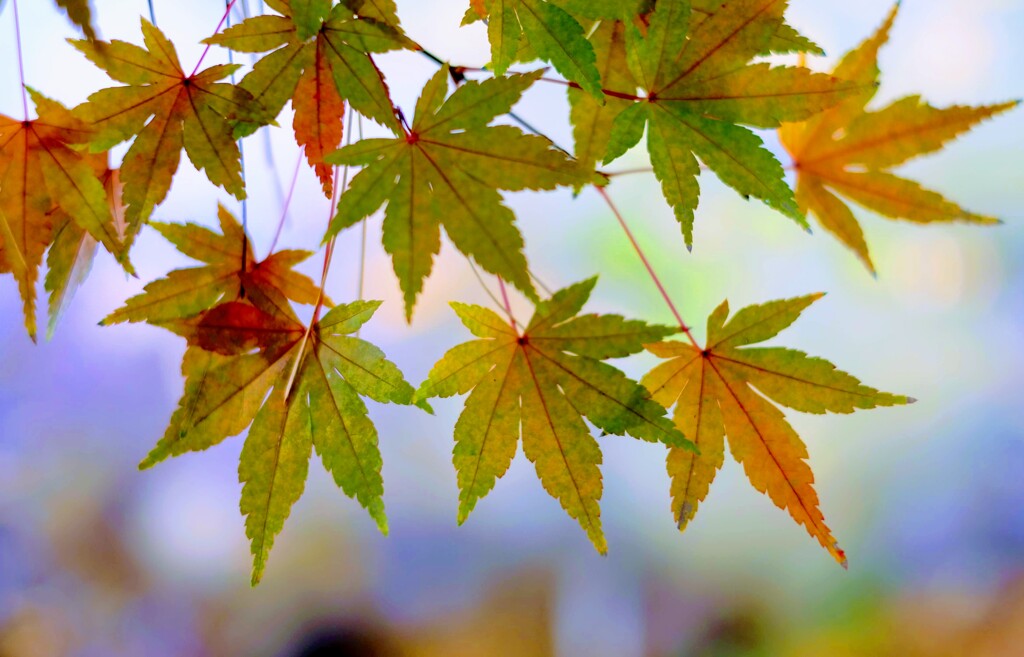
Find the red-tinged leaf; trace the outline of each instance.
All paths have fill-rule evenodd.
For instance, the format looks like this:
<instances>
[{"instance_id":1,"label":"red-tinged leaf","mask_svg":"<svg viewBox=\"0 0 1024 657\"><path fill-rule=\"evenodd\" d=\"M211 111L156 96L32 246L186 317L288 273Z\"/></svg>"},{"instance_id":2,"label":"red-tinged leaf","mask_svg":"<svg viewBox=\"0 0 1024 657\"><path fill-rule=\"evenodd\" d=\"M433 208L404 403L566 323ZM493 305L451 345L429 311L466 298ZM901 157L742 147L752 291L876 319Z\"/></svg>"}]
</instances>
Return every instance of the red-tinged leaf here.
<instances>
[{"instance_id":1,"label":"red-tinged leaf","mask_svg":"<svg viewBox=\"0 0 1024 657\"><path fill-rule=\"evenodd\" d=\"M361 301L334 308L308 329L289 316L277 316L246 302L232 301L213 308L192 325L191 345L184 358L185 391L164 435L139 467L148 468L169 457L207 448L250 428L240 455L241 508L253 554L253 586L261 579L272 544L304 488L311 452L314 448L338 486L365 507L383 533L387 531L377 433L362 397L385 403L411 404L414 392L397 367L373 344L352 336L373 314L381 303Z\"/></svg>"},{"instance_id":2,"label":"red-tinged leaf","mask_svg":"<svg viewBox=\"0 0 1024 657\"><path fill-rule=\"evenodd\" d=\"M293 124L295 137L321 181L326 197L332 197L331 170L322 157L341 145L345 100L354 110L396 132L401 130L382 74L371 55L414 45L403 35L392 7L382 0L337 4L325 17L317 2L304 2L307 7L301 16L287 5L280 5L281 16L267 15L250 18L210 38L205 42L252 53L270 52L259 60L240 83L270 114L277 115L290 99L295 113ZM238 135L250 134L260 123L242 123L238 127Z\"/></svg>"},{"instance_id":3,"label":"red-tinged leaf","mask_svg":"<svg viewBox=\"0 0 1024 657\"><path fill-rule=\"evenodd\" d=\"M313 64L304 70L297 84L292 102L294 111L293 126L297 143L303 148L309 163L319 177L325 196L331 198L333 191L332 167L324 161L324 157L341 146L343 135L343 123L345 104L338 92L326 57L322 51L326 44L317 39L315 47L316 51Z\"/></svg>"},{"instance_id":4,"label":"red-tinged leaf","mask_svg":"<svg viewBox=\"0 0 1024 657\"><path fill-rule=\"evenodd\" d=\"M142 26L146 50L125 42L73 41L73 45L113 78L128 85L105 89L90 95L89 101L74 110L75 116L95 130L88 140L92 150L102 150L135 137L124 158L121 171L129 232L135 232L167 194L180 161L180 153L183 148L194 165L205 172L210 181L226 190L239 199L245 198L238 147L232 135L232 121L243 120L266 123L272 120L246 90L219 81L229 76L238 66L216 65L189 75L181 66L173 45L157 28L143 19Z\"/></svg>"},{"instance_id":5,"label":"red-tinged leaf","mask_svg":"<svg viewBox=\"0 0 1024 657\"><path fill-rule=\"evenodd\" d=\"M172 224L152 223L153 227L185 254L204 263L201 267L173 270L166 277L149 283L144 292L129 299L123 307L107 316L102 323L106 325L123 322L146 322L178 331L180 320L195 318L221 304L244 299L269 314L290 317L297 322L288 304L288 300L311 305L316 302L318 289L309 278L291 269L313 254L303 251L282 251L271 255L263 261L256 261L250 240L235 217L221 205L218 212L221 235L196 224ZM330 306L330 300L325 298L324 302Z\"/></svg>"},{"instance_id":6,"label":"red-tinged leaf","mask_svg":"<svg viewBox=\"0 0 1024 657\"><path fill-rule=\"evenodd\" d=\"M104 245L131 272L126 247L115 225L106 189L92 161L74 149L74 145L89 138L89 126L74 118L64 107L32 90L28 90L36 106L38 119L22 121L0 115L0 259L18 282L23 302L26 328L33 340L36 332L35 310L36 298L35 284L43 255L65 218L75 222L76 226Z\"/></svg>"}]
</instances>

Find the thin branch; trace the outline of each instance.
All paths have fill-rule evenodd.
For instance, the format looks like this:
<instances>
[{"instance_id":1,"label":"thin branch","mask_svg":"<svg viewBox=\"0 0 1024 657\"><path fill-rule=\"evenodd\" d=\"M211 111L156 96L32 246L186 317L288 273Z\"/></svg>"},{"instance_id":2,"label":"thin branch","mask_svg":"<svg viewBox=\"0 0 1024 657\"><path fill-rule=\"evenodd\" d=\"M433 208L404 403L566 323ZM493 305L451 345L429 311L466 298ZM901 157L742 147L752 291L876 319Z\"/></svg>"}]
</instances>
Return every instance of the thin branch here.
<instances>
[{"instance_id":1,"label":"thin branch","mask_svg":"<svg viewBox=\"0 0 1024 657\"><path fill-rule=\"evenodd\" d=\"M603 197L618 221L677 322L680 328L695 347L699 348L689 326L685 323L665 288L625 220L603 187L594 185L599 194ZM513 112L508 112L508 116L529 132L546 138L557 148L572 157L570 152L556 144L542 132ZM504 281L498 276L499 283L507 312L514 329L517 324L512 314ZM636 95L602 89L606 95L627 100L642 101L647 99ZM541 77L541 81L560 84L578 89L582 88L578 83L551 78ZM458 78L453 72L453 78L457 84L464 80L462 72L469 70L486 70L466 67L452 67L452 71L458 71ZM445 65L445 61L425 49L419 48L422 54L440 66ZM607 177L632 173L644 173L652 171L651 169L637 169L608 174ZM530 271L530 275L537 283L541 282ZM550 290L541 283L542 288L550 294Z\"/></svg>"},{"instance_id":2,"label":"thin branch","mask_svg":"<svg viewBox=\"0 0 1024 657\"><path fill-rule=\"evenodd\" d=\"M601 172L606 176L610 178L628 175L653 173L653 167L640 167L611 172Z\"/></svg>"},{"instance_id":3,"label":"thin branch","mask_svg":"<svg viewBox=\"0 0 1024 657\"><path fill-rule=\"evenodd\" d=\"M491 290L487 285L482 276L479 270L470 258L466 257L466 261L479 284L486 294L497 308L504 310L503 304ZM516 326L523 328L522 324L514 319Z\"/></svg>"},{"instance_id":4,"label":"thin branch","mask_svg":"<svg viewBox=\"0 0 1024 657\"><path fill-rule=\"evenodd\" d=\"M247 229L248 219L248 205L247 198L241 199L241 206L243 237L243 254L242 271L245 271L247 266L246 259L248 251L248 233ZM243 140L240 137L237 141L240 157L240 174L243 185L243 188L247 188L245 157ZM225 0L226 11L225 16L226 20L224 25L228 28L231 28L231 6L234 0ZM228 58L229 64L234 64L233 52L230 48L228 51ZM236 84L235 72L230 73L230 80L232 85Z\"/></svg>"},{"instance_id":5,"label":"thin branch","mask_svg":"<svg viewBox=\"0 0 1024 657\"><path fill-rule=\"evenodd\" d=\"M613 213L626 234L632 245L676 320L680 328L695 347L700 349L690 329L683 320L675 305L672 301L665 288L625 220L622 214L603 187L595 186L595 188L605 201Z\"/></svg>"},{"instance_id":6,"label":"thin branch","mask_svg":"<svg viewBox=\"0 0 1024 657\"><path fill-rule=\"evenodd\" d=\"M362 302L364 296L364 287L366 267L367 252L368 218L364 217L361 221L361 234L357 299ZM362 115L359 115L358 120L359 140L362 141L363 137L363 128ZM351 135L352 121L352 111L350 108L349 135Z\"/></svg>"},{"instance_id":7,"label":"thin branch","mask_svg":"<svg viewBox=\"0 0 1024 657\"><path fill-rule=\"evenodd\" d=\"M25 78L22 41L21 35L19 9L17 0L12 0L13 12L18 63L24 114L24 119L27 123L29 119L28 101Z\"/></svg>"},{"instance_id":8,"label":"thin branch","mask_svg":"<svg viewBox=\"0 0 1024 657\"><path fill-rule=\"evenodd\" d=\"M608 89L601 89L605 95L620 99L636 101L646 101L647 99L643 97L628 93L620 92ZM576 89L582 89L578 83L554 78L541 77L539 81L558 84L570 87Z\"/></svg>"},{"instance_id":9,"label":"thin branch","mask_svg":"<svg viewBox=\"0 0 1024 657\"><path fill-rule=\"evenodd\" d=\"M276 229L275 234L268 251L268 255L273 253L282 233L283 227L287 218L289 209L297 183L297 179L300 171L303 155L300 150L296 163L287 195L284 201L280 218Z\"/></svg>"},{"instance_id":10,"label":"thin branch","mask_svg":"<svg viewBox=\"0 0 1024 657\"><path fill-rule=\"evenodd\" d=\"M150 18L150 22L155 26L157 26L157 21L155 15L154 4L153 0L147 0Z\"/></svg>"},{"instance_id":11,"label":"thin branch","mask_svg":"<svg viewBox=\"0 0 1024 657\"><path fill-rule=\"evenodd\" d=\"M331 238L326 246L320 284L314 310L313 316L303 335L290 373L283 392L285 399L289 397L291 392L313 330L319 320L319 316L324 300L324 290L333 254L336 236ZM333 177L333 191L329 206L328 219L328 225L333 217L335 204L338 192L338 179L339 167L335 166Z\"/></svg>"},{"instance_id":12,"label":"thin branch","mask_svg":"<svg viewBox=\"0 0 1024 657\"><path fill-rule=\"evenodd\" d=\"M237 0L227 0L226 9L218 24L213 34L215 35L219 33L227 20L228 20L231 10ZM212 44L207 44L189 77L194 77L197 73L202 63L209 52Z\"/></svg>"},{"instance_id":13,"label":"thin branch","mask_svg":"<svg viewBox=\"0 0 1024 657\"><path fill-rule=\"evenodd\" d=\"M504 308L508 316L510 324L514 331L518 334L517 321L512 310L506 286L502 277L498 276L497 278L504 305Z\"/></svg>"}]
</instances>

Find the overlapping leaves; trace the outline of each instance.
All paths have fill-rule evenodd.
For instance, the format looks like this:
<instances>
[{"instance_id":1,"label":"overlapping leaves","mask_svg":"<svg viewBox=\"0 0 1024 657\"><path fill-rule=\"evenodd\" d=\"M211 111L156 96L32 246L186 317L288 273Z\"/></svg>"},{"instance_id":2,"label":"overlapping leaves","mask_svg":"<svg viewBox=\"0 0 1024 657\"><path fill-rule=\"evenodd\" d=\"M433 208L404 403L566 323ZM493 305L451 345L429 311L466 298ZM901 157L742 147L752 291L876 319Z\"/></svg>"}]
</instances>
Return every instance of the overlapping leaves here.
<instances>
[{"instance_id":1,"label":"overlapping leaves","mask_svg":"<svg viewBox=\"0 0 1024 657\"><path fill-rule=\"evenodd\" d=\"M833 75L860 83L861 90L837 106L802 123L785 124L779 131L781 141L792 157L797 174L796 199L803 211L813 214L824 227L852 250L873 273L874 267L862 229L849 206L838 197L844 197L885 217L923 223L958 221L979 224L999 223L997 219L968 211L912 181L892 174L888 170L918 156L939 150L947 143L986 119L1017 106L1019 101L974 107L956 106L941 109L931 106L916 95L904 97L879 110L870 111L865 108L874 96L880 73L877 62L878 50L886 43L898 9L897 5L877 32L841 60Z\"/></svg>"},{"instance_id":2,"label":"overlapping leaves","mask_svg":"<svg viewBox=\"0 0 1024 657\"><path fill-rule=\"evenodd\" d=\"M173 45L158 28L141 19L145 48L122 41L72 41L73 45L113 79L126 85L101 90L90 95L88 101L74 110L75 116L92 128L88 144L93 151L103 151L121 142L135 138L123 159L121 169L128 234L134 234L167 195L183 148L196 168L204 171L211 182L222 187L238 199L246 198L241 174L240 151L232 135L232 120L271 121L249 92L233 85L219 82L237 69L238 65L217 65L188 74L183 69Z\"/></svg>"},{"instance_id":3,"label":"overlapping leaves","mask_svg":"<svg viewBox=\"0 0 1024 657\"><path fill-rule=\"evenodd\" d=\"M35 284L44 254L59 232L66 241L73 242L72 234L86 234L100 242L130 270L123 226L115 225L116 190L108 183L105 154L91 157L82 154L77 145L91 137L90 127L73 116L65 107L29 89L39 118L32 120L20 120L0 115L0 271L10 271L17 281L23 302L25 325L31 338L36 334L35 306L36 296ZM51 265L57 269L63 267L65 249L60 248L57 255L51 254ZM50 324L55 321L63 302L57 301ZM65 232L63 227L70 222L76 227ZM48 290L61 286L55 282Z\"/></svg>"},{"instance_id":4,"label":"overlapping leaves","mask_svg":"<svg viewBox=\"0 0 1024 657\"><path fill-rule=\"evenodd\" d=\"M538 58L551 63L559 73L580 86L598 99L602 99L601 76L596 66L594 50L579 22L556 2L541 0L485 0L474 3L468 18L487 18L488 37L491 45L491 68L499 75L503 75L514 61L529 61Z\"/></svg>"},{"instance_id":5,"label":"overlapping leaves","mask_svg":"<svg viewBox=\"0 0 1024 657\"><path fill-rule=\"evenodd\" d=\"M773 67L766 63L750 63L755 56L770 51L782 26L786 0L729 0L712 13L692 16L688 0L659 0L647 20L646 35L632 22L624 26L626 61L629 72L645 96L616 115L604 160L610 163L640 141L647 127L647 145L654 171L682 229L688 246L692 245L692 227L699 196L698 159L716 173L721 180L745 196L757 198L804 225L805 221L785 180L781 164L765 149L761 138L746 127L777 127L784 121L802 120L831 106L854 91L857 84L795 67Z\"/></svg>"},{"instance_id":6,"label":"overlapping leaves","mask_svg":"<svg viewBox=\"0 0 1024 657\"><path fill-rule=\"evenodd\" d=\"M537 306L535 314L522 332L486 308L455 303L453 307L466 327L479 338L451 349L435 366L417 392L418 400L470 393L455 428L454 462L460 491L459 522L463 522L478 502L507 470L515 454L521 435L524 454L534 465L543 486L584 529L599 552L608 550L601 526L599 502L602 492L601 453L583 418L606 433L631 436L646 441L663 443L684 451L694 447L664 416L665 409L650 399L646 391L604 360L640 352L643 345L676 332L674 328L650 325L613 315L579 315L597 280L592 279L561 290Z\"/></svg>"},{"instance_id":7,"label":"overlapping leaves","mask_svg":"<svg viewBox=\"0 0 1024 657\"><path fill-rule=\"evenodd\" d=\"M104 322L143 321L177 332L190 342L182 364L186 389L164 435L141 464L144 469L172 456L203 450L249 428L239 464L239 480L243 484L241 504L254 557L253 584L259 581L274 539L303 491L311 450L315 449L341 489L365 506L382 531L386 531L378 437L362 397L380 402L411 403L413 391L400 372L373 344L351 336L374 314L380 302L357 302L335 307L307 327L300 322L289 302L313 304L323 300L315 283L291 268L309 256L308 252L280 251L257 263L246 235L232 215L220 208L221 235L197 225L152 225L184 253L207 264L171 272L166 278L155 281Z\"/></svg>"},{"instance_id":8,"label":"overlapping leaves","mask_svg":"<svg viewBox=\"0 0 1024 657\"><path fill-rule=\"evenodd\" d=\"M676 448L670 449L667 464L671 480L672 510L681 531L694 516L724 460L726 435L732 455L742 465L750 483L793 517L845 567L846 558L823 518L805 445L773 402L807 413L850 413L855 410L909 403L912 399L882 392L866 386L828 362L793 349L746 346L768 340L793 323L806 308L823 295L817 294L747 307L729 318L729 303L723 302L708 318L706 348L686 342L672 341L647 345L648 351L668 360L656 367L641 380L658 403L674 408L675 425L694 442L700 453Z\"/></svg>"},{"instance_id":9,"label":"overlapping leaves","mask_svg":"<svg viewBox=\"0 0 1024 657\"><path fill-rule=\"evenodd\" d=\"M206 264L202 266L171 271L166 277L147 284L143 292L127 300L124 306L107 316L102 323L106 325L124 322L144 322L159 325L195 316L223 302L247 298L282 298L304 304L316 304L319 293L317 286L306 276L291 269L312 255L309 251L287 250L275 252L262 261L256 261L250 240L236 218L221 205L218 212L221 235L197 224L173 224L154 222L150 225L185 255ZM269 311L279 312L280 308L270 305Z\"/></svg>"},{"instance_id":10,"label":"overlapping leaves","mask_svg":"<svg viewBox=\"0 0 1024 657\"><path fill-rule=\"evenodd\" d=\"M308 470L308 462L314 449L340 488L366 508L381 530L387 533L378 435L362 397L385 403L410 404L413 391L396 366L374 345L351 335L374 314L380 302L358 302L337 306L307 329L287 311L272 314L257 308L242 312L238 302L231 302L227 311L216 313L216 321L201 322L192 337L194 344L212 341L228 350L226 354L191 346L184 359L185 391L163 437L141 465L147 468L170 456L205 449L248 429L239 464L239 480L242 485L241 507L254 559L252 583L259 583L275 538L303 491Z\"/></svg>"},{"instance_id":11,"label":"overlapping leaves","mask_svg":"<svg viewBox=\"0 0 1024 657\"><path fill-rule=\"evenodd\" d=\"M591 181L591 176L544 138L525 134L515 126L489 126L494 118L508 111L540 74L513 75L476 82L467 82L448 97L448 67L443 67L426 85L418 101L412 126L397 138L366 139L327 156L328 163L363 166L341 198L328 235L354 225L387 203L383 227L383 246L390 255L404 295L408 319L440 247L441 225L456 247L490 273L501 276L532 298L536 297L523 252L523 239L498 190L548 189Z\"/></svg>"},{"instance_id":12,"label":"overlapping leaves","mask_svg":"<svg viewBox=\"0 0 1024 657\"><path fill-rule=\"evenodd\" d=\"M330 168L322 158L342 144L345 100L361 114L397 132L400 128L383 76L370 55L412 46L401 31L391 2L354 1L335 5L328 1L296 0L291 1L275 0L267 4L282 15L262 15L250 18L210 38L205 42L225 46L239 52L256 53L271 52L260 59L240 83L240 87L250 92L256 101L276 117L290 98L294 112L293 128L297 143L304 149L308 162L315 169L327 198L331 197L333 184ZM258 124L240 125L240 134L250 133Z\"/></svg>"}]
</instances>

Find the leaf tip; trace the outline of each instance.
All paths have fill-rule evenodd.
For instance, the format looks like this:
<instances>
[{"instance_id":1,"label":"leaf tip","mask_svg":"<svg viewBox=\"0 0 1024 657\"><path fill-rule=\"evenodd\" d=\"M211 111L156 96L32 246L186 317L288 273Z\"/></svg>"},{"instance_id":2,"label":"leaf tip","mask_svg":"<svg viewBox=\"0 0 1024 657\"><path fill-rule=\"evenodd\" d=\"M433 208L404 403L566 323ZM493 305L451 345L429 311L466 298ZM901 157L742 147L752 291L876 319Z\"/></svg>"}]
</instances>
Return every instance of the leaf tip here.
<instances>
[{"instance_id":1,"label":"leaf tip","mask_svg":"<svg viewBox=\"0 0 1024 657\"><path fill-rule=\"evenodd\" d=\"M908 405L910 404L914 404L918 402L918 399L913 397L907 396L905 396L904 401L904 403Z\"/></svg>"},{"instance_id":2,"label":"leaf tip","mask_svg":"<svg viewBox=\"0 0 1024 657\"><path fill-rule=\"evenodd\" d=\"M693 503L689 501L684 501L681 507L677 521L677 528L680 532L684 532L693 514L694 508Z\"/></svg>"},{"instance_id":3,"label":"leaf tip","mask_svg":"<svg viewBox=\"0 0 1024 657\"><path fill-rule=\"evenodd\" d=\"M845 570L849 571L849 565L848 558L845 552L839 547L838 542L833 542L831 549L833 552L839 565Z\"/></svg>"}]
</instances>

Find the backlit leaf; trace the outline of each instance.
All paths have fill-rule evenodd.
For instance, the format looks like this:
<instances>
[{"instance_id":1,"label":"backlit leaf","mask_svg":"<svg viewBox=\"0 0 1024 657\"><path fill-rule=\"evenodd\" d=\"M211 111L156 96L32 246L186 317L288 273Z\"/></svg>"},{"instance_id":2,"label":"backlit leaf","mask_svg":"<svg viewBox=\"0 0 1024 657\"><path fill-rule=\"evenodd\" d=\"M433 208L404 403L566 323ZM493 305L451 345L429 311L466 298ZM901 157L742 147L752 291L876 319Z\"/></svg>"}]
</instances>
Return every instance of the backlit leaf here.
<instances>
[{"instance_id":1,"label":"backlit leaf","mask_svg":"<svg viewBox=\"0 0 1024 657\"><path fill-rule=\"evenodd\" d=\"M875 270L861 227L848 206L838 196L844 197L884 217L923 223L958 221L979 224L998 224L998 219L968 211L910 180L891 174L887 170L915 157L940 150L944 145L988 118L1018 106L1019 101L974 107L958 106L935 108L916 96L905 97L880 110L871 111L865 108L873 97L880 74L877 63L878 51L886 42L898 9L896 5L878 31L841 60L833 74L862 83L864 89L835 107L804 122L787 124L779 129L780 139L792 157L797 174L796 199L802 210L813 214L824 227L858 255L871 272Z\"/></svg>"},{"instance_id":2,"label":"backlit leaf","mask_svg":"<svg viewBox=\"0 0 1024 657\"><path fill-rule=\"evenodd\" d=\"M173 45L157 27L142 19L145 49L122 41L72 41L73 45L115 80L122 82L127 86L107 88L89 95L89 101L74 109L75 116L93 128L89 143L92 150L101 151L134 137L121 165L126 219L130 232L137 231L167 195L183 148L195 167L206 172L208 179L241 200L245 197L238 146L232 136L232 119L264 119L265 114L246 90L218 81L228 77L238 66L216 65L190 75L182 68Z\"/></svg>"},{"instance_id":3,"label":"backlit leaf","mask_svg":"<svg viewBox=\"0 0 1024 657\"><path fill-rule=\"evenodd\" d=\"M440 247L440 229L442 225L455 246L489 272L504 278L531 297L536 297L523 252L523 240L498 190L551 189L561 185L585 184L593 178L544 138L522 133L517 127L487 125L497 116L508 111L540 74L534 73L466 83L445 100L449 72L445 66L428 83L418 100L416 116L408 132L395 138L365 140L335 152L326 159L328 163L364 166L341 197L329 235L354 225L387 202L383 227L383 246L390 255L405 298L407 318L411 318L413 307Z\"/></svg>"},{"instance_id":4,"label":"backlit leaf","mask_svg":"<svg viewBox=\"0 0 1024 657\"><path fill-rule=\"evenodd\" d=\"M12 272L21 292L26 327L33 340L36 333L35 309L36 299L35 284L44 253L58 230L69 220L78 227L73 232L85 232L115 255L127 271L131 271L123 234L115 225L107 192L92 159L82 154L75 146L91 137L90 127L76 118L63 106L30 89L29 93L35 105L38 117L34 120L17 120L0 114L0 257L1 269Z\"/></svg>"},{"instance_id":5,"label":"backlit leaf","mask_svg":"<svg viewBox=\"0 0 1024 657\"><path fill-rule=\"evenodd\" d=\"M592 279L555 293L549 300L539 303L529 324L521 332L494 313L482 307L452 304L460 319L478 339L452 348L435 366L416 394L417 400L470 393L455 428L454 462L460 491L459 522L463 522L478 502L508 469L521 436L525 456L533 463L543 486L584 529L599 552L607 551L598 506L602 491L600 450L583 420L587 420L602 431L670 445L683 450L693 447L664 416L664 408L651 400L643 388L602 360L640 352L643 344L677 332L673 328L649 325L614 315L579 315L597 280Z\"/></svg>"},{"instance_id":6,"label":"backlit leaf","mask_svg":"<svg viewBox=\"0 0 1024 657\"><path fill-rule=\"evenodd\" d=\"M147 468L171 456L207 448L249 428L240 457L241 506L254 560L252 585L259 583L273 542L303 491L311 452L315 450L341 490L365 507L382 532L387 532L378 436L362 397L385 403L411 404L414 391L397 368L371 343L352 336L374 313L381 302L360 302L334 307L308 330L288 314L241 310L245 305L229 301L230 311L216 314L220 325L215 333L197 333L201 340L215 338L225 350L207 351L195 343L187 350L183 367L185 391L166 433L139 467Z\"/></svg>"},{"instance_id":7,"label":"backlit leaf","mask_svg":"<svg viewBox=\"0 0 1024 657\"><path fill-rule=\"evenodd\" d=\"M261 58L239 84L275 117L290 99L295 113L293 125L296 140L320 179L325 195L330 199L333 185L331 169L324 161L324 156L342 144L345 101L361 114L397 132L401 129L382 74L372 58L372 54L413 46L401 31L392 3L381 0L366 0L335 5L319 0L306 0L278 7L283 15L261 15L246 20L204 41L248 53L271 52ZM252 132L260 124L252 123L238 127L241 134Z\"/></svg>"},{"instance_id":8,"label":"backlit leaf","mask_svg":"<svg viewBox=\"0 0 1024 657\"><path fill-rule=\"evenodd\" d=\"M855 410L911 403L913 399L876 391L826 361L792 349L748 346L771 338L794 322L807 307L823 295L818 294L746 307L728 319L729 307L725 301L709 316L705 349L686 342L674 341L646 345L649 351L665 360L642 379L655 401L674 408L675 425L694 442L700 453L670 448L667 464L671 479L672 511L681 531L694 517L723 461L726 435L732 455L742 465L751 484L794 518L845 567L847 558L823 520L805 445L774 403L809 413L850 413Z\"/></svg>"},{"instance_id":9,"label":"backlit leaf","mask_svg":"<svg viewBox=\"0 0 1024 657\"><path fill-rule=\"evenodd\" d=\"M688 247L692 244L693 219L698 200L696 157L742 195L757 198L803 225L807 225L784 178L782 166L748 127L778 127L782 121L800 120L832 106L855 91L858 85L830 76L811 73L804 68L774 67L750 59L773 49L773 37L781 28L787 0L731 0L722 4L712 13L693 12L687 0L659 0L647 20L646 35L632 22L626 24L626 61L645 98L635 101L647 107L646 115L620 113L614 122L634 121L630 126L612 126L606 165L639 141L642 134L637 123L647 122L649 150L654 171L681 226ZM625 95L635 94L635 89L615 89Z\"/></svg>"}]
</instances>

